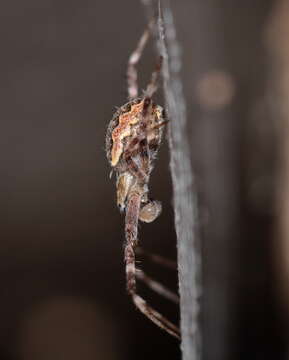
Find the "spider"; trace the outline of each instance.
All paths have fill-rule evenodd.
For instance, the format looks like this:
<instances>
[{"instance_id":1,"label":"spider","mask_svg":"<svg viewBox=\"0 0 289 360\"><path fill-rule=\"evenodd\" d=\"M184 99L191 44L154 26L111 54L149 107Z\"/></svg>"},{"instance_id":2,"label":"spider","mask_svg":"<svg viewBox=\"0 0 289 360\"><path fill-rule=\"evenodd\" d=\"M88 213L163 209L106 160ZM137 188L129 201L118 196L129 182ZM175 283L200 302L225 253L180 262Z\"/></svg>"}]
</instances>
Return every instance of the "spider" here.
<instances>
[{"instance_id":1,"label":"spider","mask_svg":"<svg viewBox=\"0 0 289 360\"><path fill-rule=\"evenodd\" d=\"M178 328L153 308L141 297L136 293L136 278L140 279L155 291L177 303L179 298L162 285L151 279L140 270L136 268L136 258L135 253L138 243L138 221L149 223L153 221L160 215L162 209L160 201L150 199L148 195L148 185L151 172L163 137L164 127L167 122L164 111L161 106L154 103L152 98L158 87L158 80L161 70L163 60L160 55L148 85L142 96L138 96L137 66L149 37L152 29L152 21L141 37L136 48L129 57L127 72L128 92L129 101L116 111L108 126L106 137L106 151L108 160L116 176L117 204L121 212L125 212L125 234L126 240L125 244L124 257L126 269L126 276L127 290L137 308L154 323L175 337L180 337Z\"/></svg>"}]
</instances>

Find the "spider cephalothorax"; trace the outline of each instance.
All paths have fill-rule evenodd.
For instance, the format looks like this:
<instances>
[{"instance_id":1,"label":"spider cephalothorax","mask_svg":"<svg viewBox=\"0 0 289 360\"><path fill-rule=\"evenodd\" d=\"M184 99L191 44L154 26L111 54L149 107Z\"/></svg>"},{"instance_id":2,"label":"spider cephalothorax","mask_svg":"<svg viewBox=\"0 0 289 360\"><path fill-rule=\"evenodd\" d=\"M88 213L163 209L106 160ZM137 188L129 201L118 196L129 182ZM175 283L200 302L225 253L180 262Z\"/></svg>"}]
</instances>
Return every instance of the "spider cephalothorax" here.
<instances>
[{"instance_id":1,"label":"spider cephalothorax","mask_svg":"<svg viewBox=\"0 0 289 360\"><path fill-rule=\"evenodd\" d=\"M117 110L108 126L106 137L106 152L109 163L116 174L116 182L117 204L121 211L125 211L125 233L126 237L125 254L127 288L137 308L156 324L175 337L179 337L179 331L177 327L148 305L136 292L136 278L140 279L152 288L169 299L176 301L177 296L161 285L147 277L144 273L135 267L135 250L138 238L138 221L151 222L157 218L161 212L161 205L159 201L151 200L148 195L148 183L155 159L160 146L166 121L163 109L152 101L152 95L157 91L157 82L163 59L160 57L143 97L138 97L137 74L136 67L150 32L150 25L141 38L137 47L130 57L127 72L129 101Z\"/></svg>"}]
</instances>

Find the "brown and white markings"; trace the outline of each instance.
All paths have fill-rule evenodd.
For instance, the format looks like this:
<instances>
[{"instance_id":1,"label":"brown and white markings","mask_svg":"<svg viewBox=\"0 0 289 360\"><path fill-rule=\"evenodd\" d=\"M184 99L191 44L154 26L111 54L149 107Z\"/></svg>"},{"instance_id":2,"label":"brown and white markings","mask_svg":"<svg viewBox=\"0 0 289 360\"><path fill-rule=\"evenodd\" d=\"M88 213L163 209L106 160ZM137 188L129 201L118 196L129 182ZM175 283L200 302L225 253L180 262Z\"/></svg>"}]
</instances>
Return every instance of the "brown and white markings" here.
<instances>
[{"instance_id":1,"label":"brown and white markings","mask_svg":"<svg viewBox=\"0 0 289 360\"><path fill-rule=\"evenodd\" d=\"M143 34L135 50L131 55L129 59L127 73L129 102L122 106L114 115L108 126L106 137L106 151L108 160L116 174L117 203L120 211L125 211L125 256L127 289L138 309L152 321L170 334L178 338L180 337L178 328L158 312L148 305L145 300L136 293L136 278L142 281L149 287L170 300L178 303L178 297L162 285L151 279L140 270L136 269L135 251L138 240L138 221L151 222L157 218L161 212L161 203L150 199L148 195L148 184L153 165L163 137L164 126L167 122L162 108L153 102L152 97L157 89L159 76L162 64L162 58L160 57L143 96L138 96L137 72L136 67L150 34L152 23Z\"/></svg>"}]
</instances>

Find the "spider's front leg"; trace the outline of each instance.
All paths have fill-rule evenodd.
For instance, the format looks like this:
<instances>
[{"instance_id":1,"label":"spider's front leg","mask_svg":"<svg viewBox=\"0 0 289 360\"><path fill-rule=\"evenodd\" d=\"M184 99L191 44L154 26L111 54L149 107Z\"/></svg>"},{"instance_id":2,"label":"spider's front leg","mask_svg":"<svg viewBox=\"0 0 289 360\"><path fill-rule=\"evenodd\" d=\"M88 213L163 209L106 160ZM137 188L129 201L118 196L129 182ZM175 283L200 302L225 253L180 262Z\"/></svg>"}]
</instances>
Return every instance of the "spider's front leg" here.
<instances>
[{"instance_id":1,"label":"spider's front leg","mask_svg":"<svg viewBox=\"0 0 289 360\"><path fill-rule=\"evenodd\" d=\"M127 72L128 91L128 95L129 99L132 99L137 98L138 94L137 72L136 67L140 59L146 44L149 38L150 33L151 29L153 23L151 22L145 30L140 39L135 50L132 52L129 58Z\"/></svg>"},{"instance_id":2,"label":"spider's front leg","mask_svg":"<svg viewBox=\"0 0 289 360\"><path fill-rule=\"evenodd\" d=\"M150 277L140 269L137 269L136 275L137 279L141 281L149 288L159 295L175 303L175 304L179 304L179 296L158 281L157 281Z\"/></svg>"}]
</instances>

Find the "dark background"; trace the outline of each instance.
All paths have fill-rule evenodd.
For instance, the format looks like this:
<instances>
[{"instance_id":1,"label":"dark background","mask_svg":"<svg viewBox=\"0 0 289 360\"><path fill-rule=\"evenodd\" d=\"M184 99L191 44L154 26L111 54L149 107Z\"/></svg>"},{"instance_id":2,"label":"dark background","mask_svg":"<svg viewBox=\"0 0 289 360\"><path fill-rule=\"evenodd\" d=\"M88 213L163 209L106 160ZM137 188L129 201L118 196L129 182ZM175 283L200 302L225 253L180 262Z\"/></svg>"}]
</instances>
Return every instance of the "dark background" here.
<instances>
[{"instance_id":1,"label":"dark background","mask_svg":"<svg viewBox=\"0 0 289 360\"><path fill-rule=\"evenodd\" d=\"M109 179L110 169L105 156L104 143L106 128L116 108L127 101L125 76L127 60L145 26L145 18L140 4L135 1L120 2L110 1L26 1L4 1L0 3L1 83L1 156L1 197L0 208L1 236L0 251L1 285L0 308L0 359L143 359L154 356L154 351L165 351L172 359L178 356L178 344L137 312L126 293L123 256L124 220L116 207L115 181ZM152 181L153 195L165 203L161 218L149 226L142 225L140 238L146 249L175 258L175 238L171 205L171 190L166 145L164 145ZM154 266L148 267L151 275L166 282L176 289L176 273ZM144 296L173 318L177 319L177 308L144 291ZM145 87L155 59L152 51L148 50L140 67L144 71L142 88Z\"/></svg>"},{"instance_id":2,"label":"dark background","mask_svg":"<svg viewBox=\"0 0 289 360\"><path fill-rule=\"evenodd\" d=\"M109 179L109 166L105 157L104 140L107 125L116 107L126 102L125 72L127 60L145 26L144 11L139 1L5 0L0 2L0 120L0 161L1 167L0 190L0 225L1 231L0 254L0 359L139 359L155 358L180 359L179 344L156 327L135 310L125 290L123 251L123 218L116 207L114 179ZM275 289L271 250L274 237L273 185L276 175L276 143L270 115L267 111L265 98L270 70L270 64L264 40L264 31L275 2L267 0L241 1L199 1L172 1L184 63L183 74L185 94L188 102L189 128L193 160L200 197L200 226L203 239L204 308L202 318L204 333L204 353L206 359L286 359L286 326ZM152 178L151 194L163 202L163 213L157 221L140 227L140 241L145 249L175 259L176 251L168 152L166 142L162 148ZM197 100L196 87L200 76L208 70L217 68L227 70L234 79L234 96L229 107L219 112L204 109ZM140 265L150 274L176 290L177 274L143 260ZM145 298L170 318L178 321L177 308L140 287ZM141 88L145 87L155 60L151 43L139 65ZM228 357L219 355L226 346ZM210 356L210 349L214 349L216 356Z\"/></svg>"}]
</instances>

